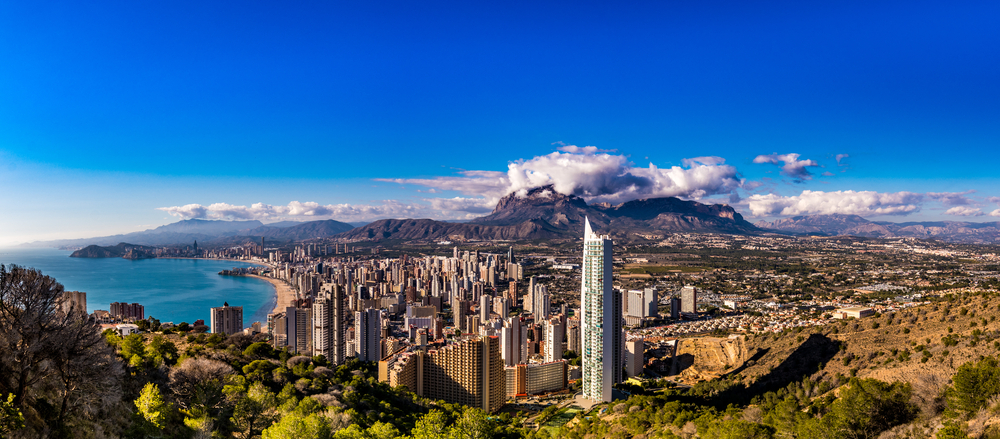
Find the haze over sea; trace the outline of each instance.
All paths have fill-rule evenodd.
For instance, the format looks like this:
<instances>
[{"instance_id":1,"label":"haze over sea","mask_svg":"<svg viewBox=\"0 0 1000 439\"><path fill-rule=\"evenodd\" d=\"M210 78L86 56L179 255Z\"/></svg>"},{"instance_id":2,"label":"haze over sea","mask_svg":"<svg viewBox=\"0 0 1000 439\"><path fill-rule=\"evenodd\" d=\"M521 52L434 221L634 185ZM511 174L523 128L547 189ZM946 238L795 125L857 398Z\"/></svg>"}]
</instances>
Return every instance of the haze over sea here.
<instances>
[{"instance_id":1,"label":"haze over sea","mask_svg":"<svg viewBox=\"0 0 1000 439\"><path fill-rule=\"evenodd\" d=\"M88 313L98 309L108 310L111 302L139 303L144 306L146 317L152 316L163 322L193 322L198 319L210 320L210 308L228 303L232 306L243 306L245 328L255 321L266 323L266 316L275 304L274 287L264 280L247 277L217 275L219 271L236 267L249 267L255 265L241 262L189 259L158 259L128 260L121 258L69 258L72 252L58 249L15 248L0 250L0 264L14 264L38 269L60 282L66 289L86 292Z\"/></svg>"}]
</instances>

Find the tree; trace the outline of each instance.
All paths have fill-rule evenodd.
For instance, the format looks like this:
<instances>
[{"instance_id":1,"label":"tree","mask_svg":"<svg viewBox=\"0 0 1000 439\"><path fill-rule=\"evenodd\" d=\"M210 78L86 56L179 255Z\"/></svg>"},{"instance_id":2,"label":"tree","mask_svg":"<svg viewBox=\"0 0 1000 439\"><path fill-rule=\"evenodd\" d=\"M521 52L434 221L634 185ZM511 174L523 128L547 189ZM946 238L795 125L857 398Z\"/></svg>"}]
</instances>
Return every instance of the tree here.
<instances>
[{"instance_id":1,"label":"tree","mask_svg":"<svg viewBox=\"0 0 1000 439\"><path fill-rule=\"evenodd\" d=\"M953 407L959 410L973 413L984 407L989 399L995 395L1000 394L1000 370L997 359L993 357L986 357L977 362L969 362L961 365L952 378L954 384L949 393L949 401Z\"/></svg>"},{"instance_id":2,"label":"tree","mask_svg":"<svg viewBox=\"0 0 1000 439\"><path fill-rule=\"evenodd\" d=\"M462 414L451 429L450 434L451 439L485 439L492 438L493 428L492 422L481 409L467 408Z\"/></svg>"},{"instance_id":3,"label":"tree","mask_svg":"<svg viewBox=\"0 0 1000 439\"><path fill-rule=\"evenodd\" d=\"M276 358L277 356L273 348L269 343L263 342L259 342L249 345L243 352L244 356L251 358L260 359Z\"/></svg>"},{"instance_id":4,"label":"tree","mask_svg":"<svg viewBox=\"0 0 1000 439\"><path fill-rule=\"evenodd\" d=\"M235 371L227 364L219 361L202 358L192 358L186 360L178 367L172 369L169 376L171 389L178 397L178 405L189 412L195 419L207 415L213 419L217 419L226 402L223 392L225 379Z\"/></svg>"},{"instance_id":5,"label":"tree","mask_svg":"<svg viewBox=\"0 0 1000 439\"><path fill-rule=\"evenodd\" d=\"M399 437L400 433L396 427L393 424L384 422L377 422L367 429L366 428L367 437L371 439L394 439Z\"/></svg>"},{"instance_id":6,"label":"tree","mask_svg":"<svg viewBox=\"0 0 1000 439\"><path fill-rule=\"evenodd\" d=\"M303 415L295 413L291 413L281 418L281 420L263 431L262 435L262 439L297 439L301 438L318 439L330 439L331 435L331 430L325 419L317 414Z\"/></svg>"},{"instance_id":7,"label":"tree","mask_svg":"<svg viewBox=\"0 0 1000 439\"><path fill-rule=\"evenodd\" d=\"M121 349L120 353L124 359L130 359L135 356L143 359L146 355L145 345L142 336L138 334L130 334L124 338L120 345Z\"/></svg>"},{"instance_id":8,"label":"tree","mask_svg":"<svg viewBox=\"0 0 1000 439\"><path fill-rule=\"evenodd\" d=\"M911 421L915 416L917 411L915 406L910 402L911 388L908 383L887 383L872 379L861 379L853 378L848 387L841 390L840 397L830 407L830 411L823 420L838 436L848 438L874 438L887 429Z\"/></svg>"},{"instance_id":9,"label":"tree","mask_svg":"<svg viewBox=\"0 0 1000 439\"><path fill-rule=\"evenodd\" d=\"M421 417L416 423L414 427L411 431L411 435L413 439L447 439L448 435L446 424L446 418L444 413L439 410L432 410Z\"/></svg>"},{"instance_id":10,"label":"tree","mask_svg":"<svg viewBox=\"0 0 1000 439\"><path fill-rule=\"evenodd\" d=\"M245 385L235 386L227 386L226 391L234 403L233 414L231 420L238 437L247 439L259 437L265 427L269 426L279 419L280 415L277 410L278 404L276 395L268 390L260 381L251 383L248 390Z\"/></svg>"},{"instance_id":11,"label":"tree","mask_svg":"<svg viewBox=\"0 0 1000 439\"><path fill-rule=\"evenodd\" d=\"M8 267L0 265L0 394L13 394L10 404L24 414L30 429L50 429L61 435L69 435L69 424L77 417L97 417L101 409L108 408L120 401L121 365L101 334L99 325L83 313L62 311L64 287L53 279L36 270L12 265Z\"/></svg>"},{"instance_id":12,"label":"tree","mask_svg":"<svg viewBox=\"0 0 1000 439\"><path fill-rule=\"evenodd\" d=\"M771 439L774 435L774 429L771 427L739 419L731 419L712 423L705 434L702 437L706 439Z\"/></svg>"},{"instance_id":13,"label":"tree","mask_svg":"<svg viewBox=\"0 0 1000 439\"><path fill-rule=\"evenodd\" d=\"M164 400L158 387L152 383L147 383L142 390L139 397L134 402L139 414L154 427L158 430L162 430L166 427L168 419L170 418L174 409L172 404Z\"/></svg>"},{"instance_id":14,"label":"tree","mask_svg":"<svg viewBox=\"0 0 1000 439\"><path fill-rule=\"evenodd\" d=\"M0 399L0 433L6 433L15 431L24 427L24 419L23 415L13 404L14 394L9 394L6 401Z\"/></svg>"}]
</instances>

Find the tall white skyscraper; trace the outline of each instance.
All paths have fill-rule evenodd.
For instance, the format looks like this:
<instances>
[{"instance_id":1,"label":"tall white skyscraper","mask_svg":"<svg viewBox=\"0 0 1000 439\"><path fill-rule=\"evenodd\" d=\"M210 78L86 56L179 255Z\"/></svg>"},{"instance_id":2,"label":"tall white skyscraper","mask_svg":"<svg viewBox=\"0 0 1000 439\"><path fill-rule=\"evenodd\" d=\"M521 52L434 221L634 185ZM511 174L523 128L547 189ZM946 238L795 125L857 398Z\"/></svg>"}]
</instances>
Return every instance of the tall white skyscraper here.
<instances>
[{"instance_id":1,"label":"tall white skyscraper","mask_svg":"<svg viewBox=\"0 0 1000 439\"><path fill-rule=\"evenodd\" d=\"M613 385L622 381L622 363L623 335L621 295L613 292L613 243L609 236L599 236L592 231L589 219L585 219L581 296L581 326L582 388L584 397L596 401L612 401Z\"/></svg>"}]
</instances>

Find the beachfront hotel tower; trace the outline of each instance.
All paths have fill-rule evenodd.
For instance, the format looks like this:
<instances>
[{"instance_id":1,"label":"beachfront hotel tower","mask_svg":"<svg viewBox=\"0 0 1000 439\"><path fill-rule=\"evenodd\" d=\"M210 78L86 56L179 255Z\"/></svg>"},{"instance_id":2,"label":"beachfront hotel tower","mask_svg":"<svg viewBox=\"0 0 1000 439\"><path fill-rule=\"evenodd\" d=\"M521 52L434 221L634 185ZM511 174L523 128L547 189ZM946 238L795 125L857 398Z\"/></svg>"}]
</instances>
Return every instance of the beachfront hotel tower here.
<instances>
[{"instance_id":1,"label":"beachfront hotel tower","mask_svg":"<svg viewBox=\"0 0 1000 439\"><path fill-rule=\"evenodd\" d=\"M243 311L242 306L229 306L227 301L223 307L214 307L210 309L210 328L212 333L223 333L230 335L243 331Z\"/></svg>"},{"instance_id":2,"label":"beachfront hotel tower","mask_svg":"<svg viewBox=\"0 0 1000 439\"><path fill-rule=\"evenodd\" d=\"M581 345L582 387L583 397L595 401L613 401L612 392L614 384L622 382L622 347L623 333L621 296L613 291L613 243L609 236L596 235L592 230L589 219L585 219L584 243L582 268L580 341Z\"/></svg>"}]
</instances>

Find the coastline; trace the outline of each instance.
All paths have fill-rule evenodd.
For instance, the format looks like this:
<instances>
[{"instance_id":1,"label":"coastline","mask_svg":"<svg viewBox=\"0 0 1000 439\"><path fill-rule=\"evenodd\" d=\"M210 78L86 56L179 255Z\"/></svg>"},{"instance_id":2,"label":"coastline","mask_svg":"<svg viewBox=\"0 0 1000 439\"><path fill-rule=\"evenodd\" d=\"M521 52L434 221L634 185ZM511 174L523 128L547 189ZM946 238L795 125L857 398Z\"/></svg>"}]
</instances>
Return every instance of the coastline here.
<instances>
[{"instance_id":1,"label":"coastline","mask_svg":"<svg viewBox=\"0 0 1000 439\"><path fill-rule=\"evenodd\" d=\"M261 262L233 259L211 258L187 257L157 257L154 259L186 259L195 260L218 261L226 261L230 262L243 263L257 266L270 267L268 264Z\"/></svg>"},{"instance_id":2,"label":"coastline","mask_svg":"<svg viewBox=\"0 0 1000 439\"><path fill-rule=\"evenodd\" d=\"M272 311L273 313L282 312L288 307L290 306L297 296L293 288L285 282L281 280L257 275L245 275L245 277L250 277L260 279L269 282L275 289L275 305Z\"/></svg>"}]
</instances>

